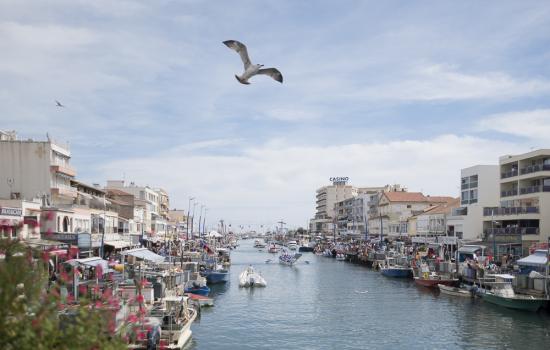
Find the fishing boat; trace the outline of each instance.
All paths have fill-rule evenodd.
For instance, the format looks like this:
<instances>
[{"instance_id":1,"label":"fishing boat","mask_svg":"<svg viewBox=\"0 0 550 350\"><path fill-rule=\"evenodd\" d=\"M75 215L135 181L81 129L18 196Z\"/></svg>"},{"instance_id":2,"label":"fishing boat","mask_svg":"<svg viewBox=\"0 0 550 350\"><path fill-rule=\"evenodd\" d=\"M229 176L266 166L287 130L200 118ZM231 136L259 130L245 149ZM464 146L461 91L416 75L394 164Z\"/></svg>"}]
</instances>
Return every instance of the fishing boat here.
<instances>
[{"instance_id":1,"label":"fishing boat","mask_svg":"<svg viewBox=\"0 0 550 350\"><path fill-rule=\"evenodd\" d=\"M461 297L466 297L470 298L474 296L474 294L468 289L464 288L456 287L440 284L437 285L437 286L442 294Z\"/></svg>"},{"instance_id":2,"label":"fishing boat","mask_svg":"<svg viewBox=\"0 0 550 350\"><path fill-rule=\"evenodd\" d=\"M258 239L256 239L254 243L254 247L257 248L265 248L266 246L266 244L262 242Z\"/></svg>"},{"instance_id":3,"label":"fishing boat","mask_svg":"<svg viewBox=\"0 0 550 350\"><path fill-rule=\"evenodd\" d=\"M195 280L189 280L189 281L185 283L184 290L185 293L189 293L202 295L206 296L210 293L210 289L206 284L206 278L200 276Z\"/></svg>"},{"instance_id":4,"label":"fishing boat","mask_svg":"<svg viewBox=\"0 0 550 350\"><path fill-rule=\"evenodd\" d=\"M162 343L165 349L183 349L190 339L192 335L191 326L197 316L197 312L189 303L189 298L185 296L169 296L162 299L161 303L156 304L151 308L149 317L145 318L144 323L136 325L136 330L138 333L142 332L143 336L131 341L128 345L128 349L149 349L160 348Z\"/></svg>"},{"instance_id":5,"label":"fishing boat","mask_svg":"<svg viewBox=\"0 0 550 350\"><path fill-rule=\"evenodd\" d=\"M214 306L214 299L210 297L202 296L204 295L194 294L189 294L189 296L190 300L202 307L209 306Z\"/></svg>"},{"instance_id":6,"label":"fishing boat","mask_svg":"<svg viewBox=\"0 0 550 350\"><path fill-rule=\"evenodd\" d=\"M268 249L268 252L271 253L277 253L279 252L279 248L273 243L271 243Z\"/></svg>"},{"instance_id":7,"label":"fishing boat","mask_svg":"<svg viewBox=\"0 0 550 350\"><path fill-rule=\"evenodd\" d=\"M395 264L395 258L391 257L387 257L384 264L380 269L380 271L383 275L387 277L402 278L410 278L413 276L413 272L412 268L405 266Z\"/></svg>"},{"instance_id":8,"label":"fishing boat","mask_svg":"<svg viewBox=\"0 0 550 350\"><path fill-rule=\"evenodd\" d=\"M260 274L256 272L252 266L248 266L239 276L239 287L266 287L267 284L264 278Z\"/></svg>"},{"instance_id":9,"label":"fishing boat","mask_svg":"<svg viewBox=\"0 0 550 350\"><path fill-rule=\"evenodd\" d=\"M508 274L496 274L487 277L493 277L495 281L485 281L485 285L491 287L491 290L484 289L484 291L480 294L484 301L494 304L513 309L536 312L547 304L548 300L543 298L538 298L533 296L516 294L513 289L512 285L512 281L515 277Z\"/></svg>"},{"instance_id":10,"label":"fishing boat","mask_svg":"<svg viewBox=\"0 0 550 350\"><path fill-rule=\"evenodd\" d=\"M229 281L229 272L227 269L223 268L223 266L218 264L214 269L205 269L201 271L201 276L205 277L207 281L208 284L210 284L225 283Z\"/></svg>"},{"instance_id":11,"label":"fishing boat","mask_svg":"<svg viewBox=\"0 0 550 350\"><path fill-rule=\"evenodd\" d=\"M292 241L288 241L287 246L289 250L297 250L298 248L297 242L293 240Z\"/></svg>"},{"instance_id":12,"label":"fishing boat","mask_svg":"<svg viewBox=\"0 0 550 350\"><path fill-rule=\"evenodd\" d=\"M279 256L279 263L284 265L288 265L291 266L295 264L297 260L303 255L299 253L291 254L285 249L284 248Z\"/></svg>"}]
</instances>

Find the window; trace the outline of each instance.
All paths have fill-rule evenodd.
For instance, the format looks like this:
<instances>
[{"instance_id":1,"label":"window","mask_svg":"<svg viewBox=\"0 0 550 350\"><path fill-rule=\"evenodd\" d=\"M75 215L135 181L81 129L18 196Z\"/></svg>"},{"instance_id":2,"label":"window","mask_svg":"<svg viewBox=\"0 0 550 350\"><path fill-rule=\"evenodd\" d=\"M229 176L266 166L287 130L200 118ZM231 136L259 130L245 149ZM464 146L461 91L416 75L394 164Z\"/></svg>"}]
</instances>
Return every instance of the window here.
<instances>
[{"instance_id":1,"label":"window","mask_svg":"<svg viewBox=\"0 0 550 350\"><path fill-rule=\"evenodd\" d=\"M409 209L412 207L409 203L407 206L408 210Z\"/></svg>"}]
</instances>

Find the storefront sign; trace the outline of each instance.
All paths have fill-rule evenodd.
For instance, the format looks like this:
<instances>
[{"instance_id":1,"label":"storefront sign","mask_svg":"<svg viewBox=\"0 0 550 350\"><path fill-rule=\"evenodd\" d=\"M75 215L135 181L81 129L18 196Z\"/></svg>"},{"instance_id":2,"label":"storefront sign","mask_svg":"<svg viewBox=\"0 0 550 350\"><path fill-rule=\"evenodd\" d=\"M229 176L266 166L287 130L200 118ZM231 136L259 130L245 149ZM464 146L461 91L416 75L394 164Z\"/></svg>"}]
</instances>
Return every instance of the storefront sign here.
<instances>
[{"instance_id":1,"label":"storefront sign","mask_svg":"<svg viewBox=\"0 0 550 350\"><path fill-rule=\"evenodd\" d=\"M22 210L21 208L17 208L1 207L0 210L0 215L9 216L16 216L21 217L22 215Z\"/></svg>"}]
</instances>

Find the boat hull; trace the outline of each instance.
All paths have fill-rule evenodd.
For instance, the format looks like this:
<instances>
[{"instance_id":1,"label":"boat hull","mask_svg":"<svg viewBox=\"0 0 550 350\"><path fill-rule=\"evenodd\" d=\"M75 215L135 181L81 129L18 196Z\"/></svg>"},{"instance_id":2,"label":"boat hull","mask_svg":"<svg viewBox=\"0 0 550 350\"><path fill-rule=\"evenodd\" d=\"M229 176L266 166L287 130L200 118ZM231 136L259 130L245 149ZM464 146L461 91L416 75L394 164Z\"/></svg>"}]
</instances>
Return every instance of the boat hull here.
<instances>
[{"instance_id":1,"label":"boat hull","mask_svg":"<svg viewBox=\"0 0 550 350\"><path fill-rule=\"evenodd\" d=\"M543 299L539 299L535 298L531 299L527 298L508 298L489 293L482 294L483 300L501 306L512 309L528 311L537 312L540 308L544 307L547 301Z\"/></svg>"},{"instance_id":2,"label":"boat hull","mask_svg":"<svg viewBox=\"0 0 550 350\"><path fill-rule=\"evenodd\" d=\"M198 288L188 288L184 290L186 293L190 293L195 294L206 296L209 294L210 290L210 288L206 286Z\"/></svg>"},{"instance_id":3,"label":"boat hull","mask_svg":"<svg viewBox=\"0 0 550 350\"><path fill-rule=\"evenodd\" d=\"M313 252L314 250L314 248L305 246L300 246L298 250L300 252Z\"/></svg>"},{"instance_id":4,"label":"boat hull","mask_svg":"<svg viewBox=\"0 0 550 350\"><path fill-rule=\"evenodd\" d=\"M202 275L207 279L207 283L212 284L225 283L229 281L229 272L225 271L226 272L216 271L208 271L210 272L206 272Z\"/></svg>"},{"instance_id":5,"label":"boat hull","mask_svg":"<svg viewBox=\"0 0 550 350\"><path fill-rule=\"evenodd\" d=\"M458 279L424 279L419 277L415 277L415 282L417 285L429 288L437 288L439 284L447 286L454 286L458 283Z\"/></svg>"},{"instance_id":6,"label":"boat hull","mask_svg":"<svg viewBox=\"0 0 550 350\"><path fill-rule=\"evenodd\" d=\"M410 278L413 276L412 271L412 269L402 268L393 268L389 267L391 268L381 268L381 274L387 277L400 278Z\"/></svg>"}]
</instances>

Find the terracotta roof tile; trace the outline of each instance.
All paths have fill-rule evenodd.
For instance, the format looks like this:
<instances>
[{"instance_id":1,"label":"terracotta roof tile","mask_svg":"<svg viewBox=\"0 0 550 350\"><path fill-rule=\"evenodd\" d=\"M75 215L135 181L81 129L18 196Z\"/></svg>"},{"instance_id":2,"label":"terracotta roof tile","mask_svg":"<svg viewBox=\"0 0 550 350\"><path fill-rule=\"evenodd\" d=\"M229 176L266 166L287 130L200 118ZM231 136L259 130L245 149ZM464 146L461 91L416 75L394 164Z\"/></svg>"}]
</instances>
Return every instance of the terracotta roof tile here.
<instances>
[{"instance_id":1,"label":"terracotta roof tile","mask_svg":"<svg viewBox=\"0 0 550 350\"><path fill-rule=\"evenodd\" d=\"M418 192L404 192L398 191L400 192L384 192L384 194L389 201L392 202L428 202L427 197L425 197L422 193Z\"/></svg>"}]
</instances>

